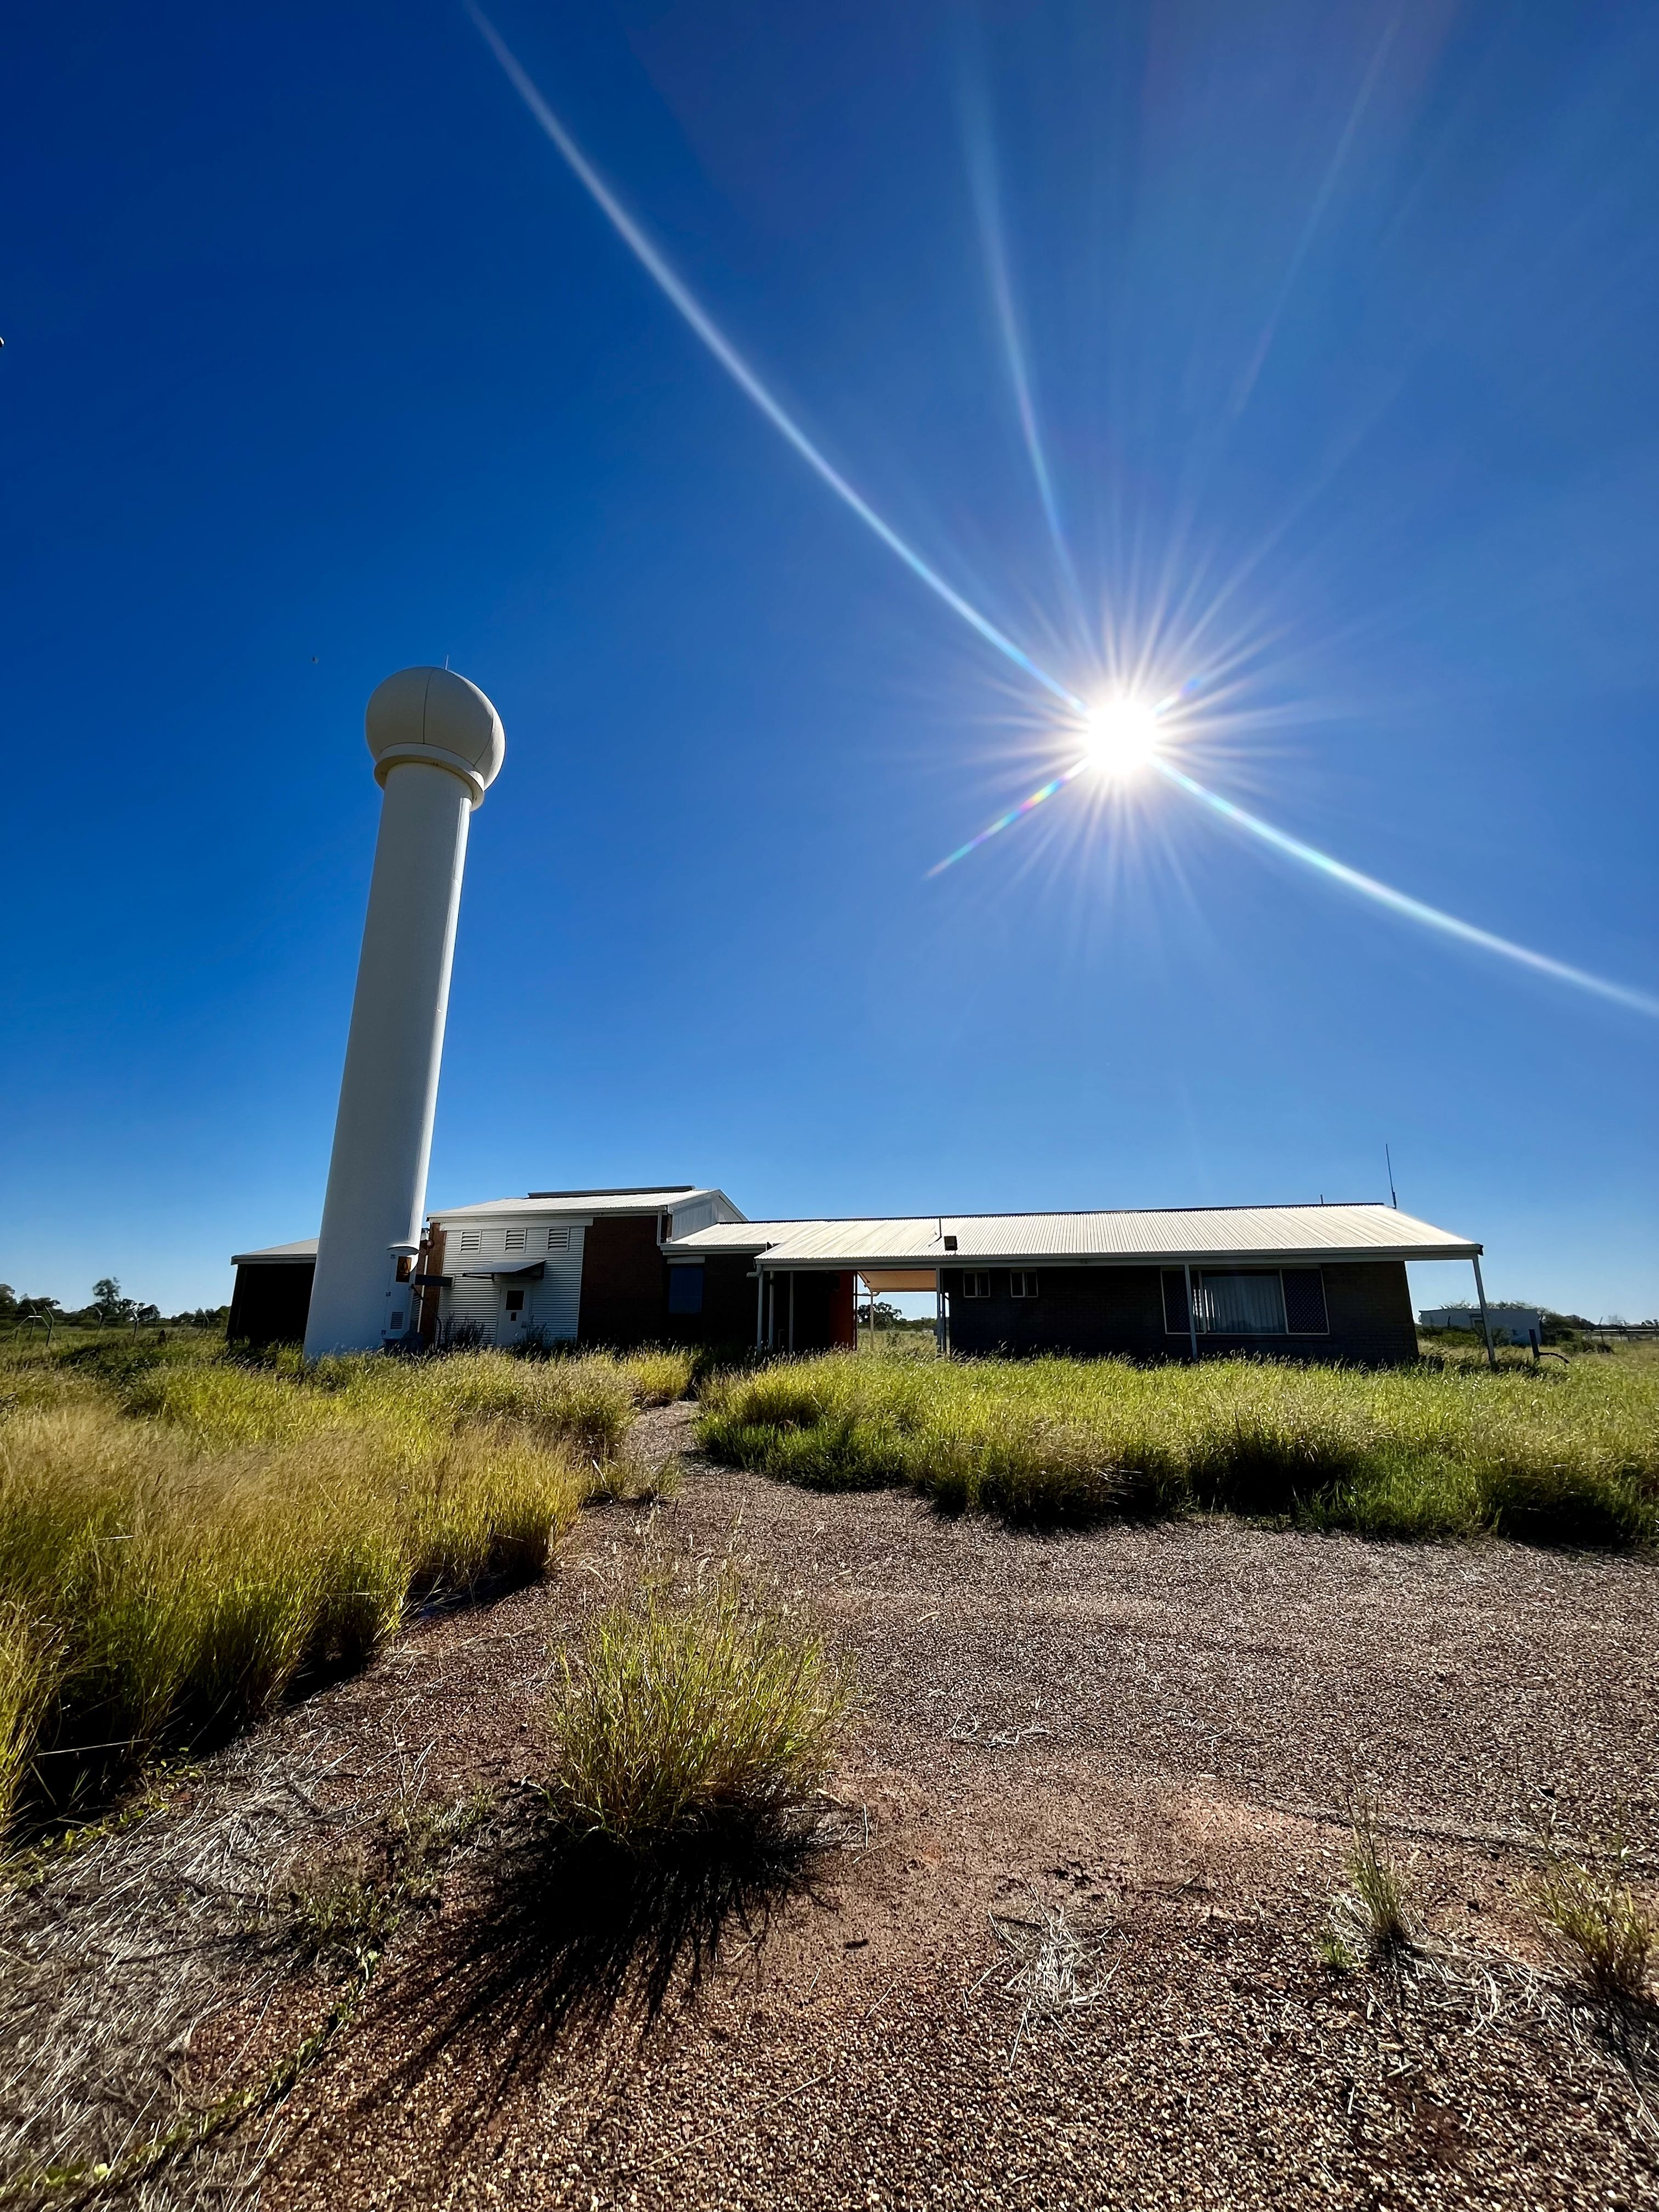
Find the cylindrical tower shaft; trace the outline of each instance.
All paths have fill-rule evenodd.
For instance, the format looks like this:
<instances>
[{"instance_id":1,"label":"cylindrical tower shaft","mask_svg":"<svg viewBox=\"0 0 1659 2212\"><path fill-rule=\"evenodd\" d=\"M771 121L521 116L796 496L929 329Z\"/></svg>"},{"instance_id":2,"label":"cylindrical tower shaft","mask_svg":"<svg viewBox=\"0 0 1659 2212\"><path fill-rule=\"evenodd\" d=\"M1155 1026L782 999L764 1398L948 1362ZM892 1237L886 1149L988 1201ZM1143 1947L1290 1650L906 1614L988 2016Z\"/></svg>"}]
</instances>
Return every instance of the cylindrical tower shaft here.
<instances>
[{"instance_id":1,"label":"cylindrical tower shaft","mask_svg":"<svg viewBox=\"0 0 1659 2212\"><path fill-rule=\"evenodd\" d=\"M419 670L388 680L371 702L368 729L385 793L353 1005L305 1344L306 1356L376 1348L411 1325L414 1291L396 1286L397 1248L419 1244L470 813L501 762L500 723L483 695L449 672ZM474 702L487 718L494 750L480 758L482 743Z\"/></svg>"}]
</instances>

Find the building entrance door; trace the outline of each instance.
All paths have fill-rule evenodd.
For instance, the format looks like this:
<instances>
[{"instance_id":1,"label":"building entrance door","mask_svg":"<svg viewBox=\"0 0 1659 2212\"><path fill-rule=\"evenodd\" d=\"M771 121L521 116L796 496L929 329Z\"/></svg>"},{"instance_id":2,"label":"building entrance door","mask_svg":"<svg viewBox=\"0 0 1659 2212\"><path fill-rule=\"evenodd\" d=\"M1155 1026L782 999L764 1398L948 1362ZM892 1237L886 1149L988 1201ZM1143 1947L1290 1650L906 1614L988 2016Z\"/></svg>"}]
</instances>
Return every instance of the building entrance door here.
<instances>
[{"instance_id":1,"label":"building entrance door","mask_svg":"<svg viewBox=\"0 0 1659 2212\"><path fill-rule=\"evenodd\" d=\"M522 1285L504 1287L501 1310L499 1317L496 1341L498 1345L508 1346L523 1340L527 1324L526 1292Z\"/></svg>"}]
</instances>

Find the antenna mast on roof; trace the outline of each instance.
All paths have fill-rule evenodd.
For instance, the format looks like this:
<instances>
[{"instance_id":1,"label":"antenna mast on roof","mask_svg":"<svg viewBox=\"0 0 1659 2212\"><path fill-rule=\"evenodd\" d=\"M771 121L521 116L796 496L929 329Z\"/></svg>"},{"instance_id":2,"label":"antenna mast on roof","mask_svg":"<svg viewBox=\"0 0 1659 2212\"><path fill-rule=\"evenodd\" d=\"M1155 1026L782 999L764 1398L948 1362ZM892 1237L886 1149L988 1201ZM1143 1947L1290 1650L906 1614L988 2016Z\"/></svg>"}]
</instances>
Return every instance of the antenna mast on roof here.
<instances>
[{"instance_id":1,"label":"antenna mast on roof","mask_svg":"<svg viewBox=\"0 0 1659 2212\"><path fill-rule=\"evenodd\" d=\"M1385 1162L1387 1165L1389 1186L1390 1195L1390 1202L1395 1210L1398 1210L1398 1200L1395 1194L1389 1144L1385 1143Z\"/></svg>"}]
</instances>

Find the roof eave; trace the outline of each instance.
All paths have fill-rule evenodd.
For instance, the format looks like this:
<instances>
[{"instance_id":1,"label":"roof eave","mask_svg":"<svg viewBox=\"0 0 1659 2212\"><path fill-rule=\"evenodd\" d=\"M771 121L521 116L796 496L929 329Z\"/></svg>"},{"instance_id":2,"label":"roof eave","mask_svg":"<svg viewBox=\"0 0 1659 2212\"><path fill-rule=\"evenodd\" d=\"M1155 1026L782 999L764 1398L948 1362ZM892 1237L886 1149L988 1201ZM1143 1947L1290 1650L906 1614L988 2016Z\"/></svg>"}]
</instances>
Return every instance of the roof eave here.
<instances>
[{"instance_id":1,"label":"roof eave","mask_svg":"<svg viewBox=\"0 0 1659 2212\"><path fill-rule=\"evenodd\" d=\"M698 1247L689 1238L665 1243L664 1252L673 1256L705 1258L712 1256L761 1257L781 1267L823 1270L1011 1267L1036 1270L1045 1267L1273 1266L1471 1259L1481 1255L1485 1247L1476 1243L1444 1247L1289 1248L1273 1250L1181 1250L1121 1254L1082 1254L1039 1250L870 1252L792 1254L781 1244L753 1246L726 1243Z\"/></svg>"}]
</instances>

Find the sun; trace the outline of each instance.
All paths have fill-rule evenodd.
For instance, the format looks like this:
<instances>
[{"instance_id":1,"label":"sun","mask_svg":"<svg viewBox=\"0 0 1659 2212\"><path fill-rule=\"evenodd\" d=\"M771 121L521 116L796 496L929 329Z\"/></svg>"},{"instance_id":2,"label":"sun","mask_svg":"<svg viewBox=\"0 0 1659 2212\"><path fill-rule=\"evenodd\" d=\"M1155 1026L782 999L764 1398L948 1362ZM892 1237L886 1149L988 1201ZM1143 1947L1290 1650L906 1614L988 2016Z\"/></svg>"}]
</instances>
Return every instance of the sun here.
<instances>
[{"instance_id":1,"label":"sun","mask_svg":"<svg viewBox=\"0 0 1659 2212\"><path fill-rule=\"evenodd\" d=\"M1128 778L1151 763L1159 747L1160 732L1157 709L1149 702L1129 696L1117 696L1100 702L1090 709L1085 724L1086 745L1091 762L1103 773L1115 779Z\"/></svg>"}]
</instances>

